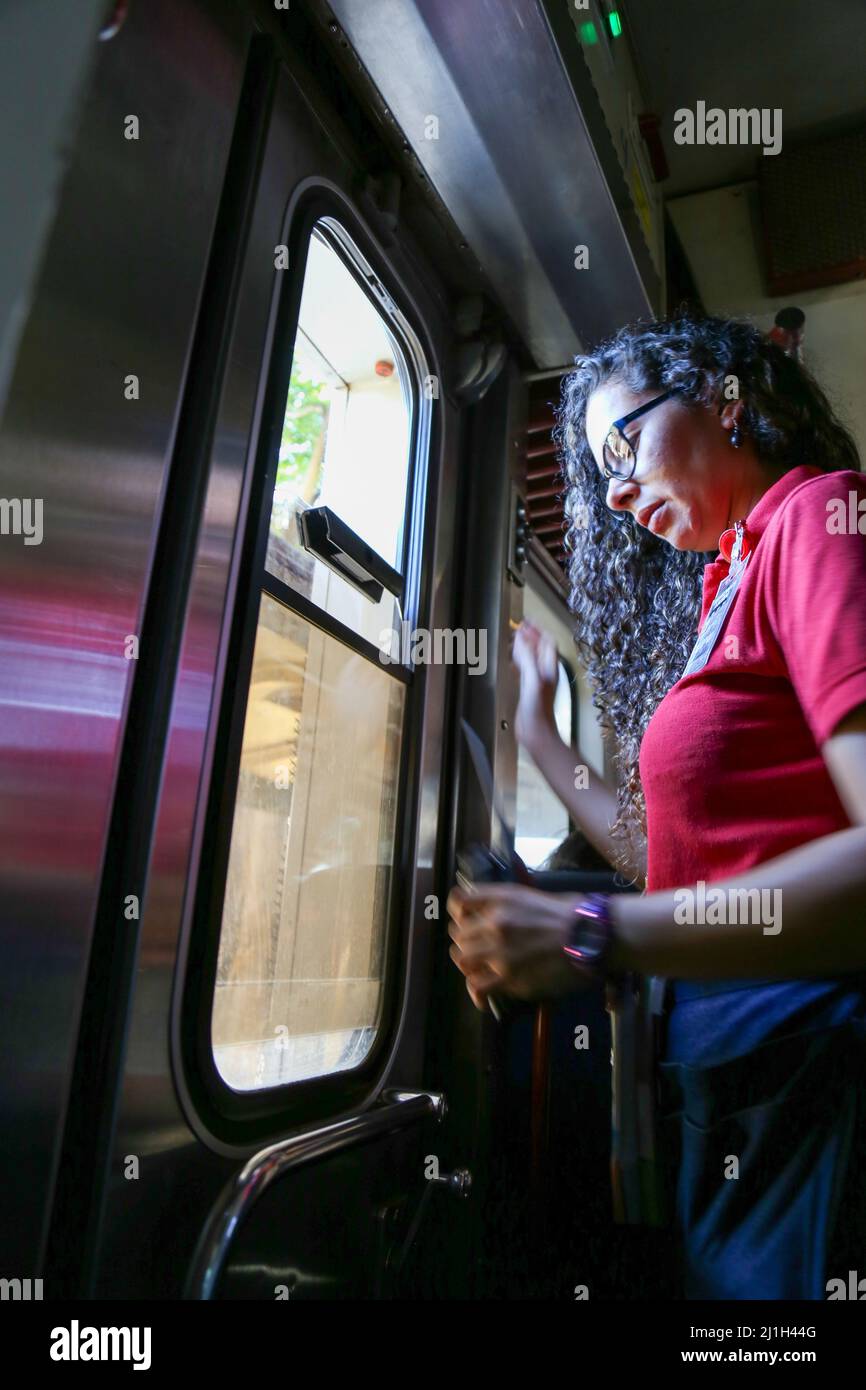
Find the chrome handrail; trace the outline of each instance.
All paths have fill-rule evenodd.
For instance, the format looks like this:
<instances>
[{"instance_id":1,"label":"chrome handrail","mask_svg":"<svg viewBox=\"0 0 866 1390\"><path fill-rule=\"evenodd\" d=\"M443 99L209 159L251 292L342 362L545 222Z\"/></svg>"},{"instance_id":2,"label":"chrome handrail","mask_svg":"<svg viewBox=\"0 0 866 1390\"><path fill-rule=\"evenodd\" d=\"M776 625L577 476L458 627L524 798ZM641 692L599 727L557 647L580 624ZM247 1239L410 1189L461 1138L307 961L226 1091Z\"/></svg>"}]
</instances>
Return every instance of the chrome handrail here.
<instances>
[{"instance_id":1,"label":"chrome handrail","mask_svg":"<svg viewBox=\"0 0 866 1390\"><path fill-rule=\"evenodd\" d=\"M431 1117L441 1122L446 1112L445 1096L440 1093L390 1090L384 1092L377 1106L317 1129L284 1139L254 1155L237 1175L228 1182L213 1207L197 1244L186 1283L185 1299L212 1300L232 1240L257 1201L276 1179L310 1162L392 1130Z\"/></svg>"}]
</instances>

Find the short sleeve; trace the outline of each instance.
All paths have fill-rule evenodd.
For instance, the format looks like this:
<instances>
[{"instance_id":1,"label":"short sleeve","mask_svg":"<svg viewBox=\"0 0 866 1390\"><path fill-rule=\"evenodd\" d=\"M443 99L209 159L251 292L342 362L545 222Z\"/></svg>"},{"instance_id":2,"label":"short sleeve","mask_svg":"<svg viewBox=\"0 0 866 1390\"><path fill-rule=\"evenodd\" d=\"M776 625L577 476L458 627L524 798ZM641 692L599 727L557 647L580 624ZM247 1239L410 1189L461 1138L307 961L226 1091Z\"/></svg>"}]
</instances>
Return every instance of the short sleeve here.
<instances>
[{"instance_id":1,"label":"short sleeve","mask_svg":"<svg viewBox=\"0 0 866 1390\"><path fill-rule=\"evenodd\" d=\"M845 469L810 480L793 492L770 523L760 543L769 547L761 558L767 616L807 723L819 747L843 718L866 699L866 476Z\"/></svg>"}]
</instances>

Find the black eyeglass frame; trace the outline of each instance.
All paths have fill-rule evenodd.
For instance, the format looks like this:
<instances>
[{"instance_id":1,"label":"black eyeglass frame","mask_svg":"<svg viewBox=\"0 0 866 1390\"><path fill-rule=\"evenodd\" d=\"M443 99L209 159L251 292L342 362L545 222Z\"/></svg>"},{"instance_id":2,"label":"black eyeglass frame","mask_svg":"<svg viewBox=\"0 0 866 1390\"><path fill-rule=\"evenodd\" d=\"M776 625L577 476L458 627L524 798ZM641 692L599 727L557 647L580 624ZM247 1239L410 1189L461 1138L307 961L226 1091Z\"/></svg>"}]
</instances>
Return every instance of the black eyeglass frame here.
<instances>
[{"instance_id":1,"label":"black eyeglass frame","mask_svg":"<svg viewBox=\"0 0 866 1390\"><path fill-rule=\"evenodd\" d=\"M604 478L622 481L630 479L634 473L637 459L635 450L623 432L623 427L661 403L674 394L673 389L669 389L622 417L612 422L606 435L603 447L602 462ZM627 473L614 472L607 464L604 451L608 449L616 457L631 465Z\"/></svg>"}]
</instances>

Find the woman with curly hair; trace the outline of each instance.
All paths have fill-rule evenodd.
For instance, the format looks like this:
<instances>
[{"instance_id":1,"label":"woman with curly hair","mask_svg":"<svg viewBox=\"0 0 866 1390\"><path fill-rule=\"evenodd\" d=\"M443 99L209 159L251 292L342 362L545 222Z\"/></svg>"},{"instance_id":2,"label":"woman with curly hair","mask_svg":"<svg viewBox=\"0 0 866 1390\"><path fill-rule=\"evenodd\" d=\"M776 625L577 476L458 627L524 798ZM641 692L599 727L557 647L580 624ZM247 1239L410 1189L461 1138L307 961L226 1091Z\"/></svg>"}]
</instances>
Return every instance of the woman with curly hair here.
<instances>
[{"instance_id":1,"label":"woman with curly hair","mask_svg":"<svg viewBox=\"0 0 866 1390\"><path fill-rule=\"evenodd\" d=\"M626 329L577 362L564 382L557 431L566 476L571 598L576 640L612 752L617 785L609 788L558 735L552 714L557 666L550 638L525 624L514 641L521 682L516 733L592 844L641 892L555 896L522 886L498 885L450 894L451 953L478 1008L491 992L546 999L627 971L667 980L666 1029L658 1070L659 1092L677 1126L676 1216L687 1298L817 1299L842 1295L866 1239L866 1178L858 1171L866 1130L866 491L853 440L806 369L747 322L685 316Z\"/></svg>"}]
</instances>

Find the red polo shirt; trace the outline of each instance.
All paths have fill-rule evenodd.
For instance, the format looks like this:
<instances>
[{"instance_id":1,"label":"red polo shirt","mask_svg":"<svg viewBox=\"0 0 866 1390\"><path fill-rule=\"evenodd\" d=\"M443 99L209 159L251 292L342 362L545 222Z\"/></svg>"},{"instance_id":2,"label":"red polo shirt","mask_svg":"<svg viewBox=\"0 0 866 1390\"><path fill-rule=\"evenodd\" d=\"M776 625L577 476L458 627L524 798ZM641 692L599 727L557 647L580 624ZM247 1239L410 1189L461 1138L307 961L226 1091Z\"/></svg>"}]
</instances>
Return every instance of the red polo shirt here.
<instances>
[{"instance_id":1,"label":"red polo shirt","mask_svg":"<svg viewBox=\"0 0 866 1390\"><path fill-rule=\"evenodd\" d=\"M788 472L766 491L744 521L752 554L716 644L704 668L679 680L662 700L647 727L640 751L640 770L647 810L648 844L647 891L668 890L746 873L751 867L850 824L819 749L845 715L866 699L866 477L850 470L827 473L804 464ZM720 555L705 567L701 625L728 566L733 529L720 538Z\"/></svg>"},{"instance_id":2,"label":"red polo shirt","mask_svg":"<svg viewBox=\"0 0 866 1390\"><path fill-rule=\"evenodd\" d=\"M866 478L851 470L826 473L807 465L789 471L763 495L744 522L752 553L733 604L704 669L679 680L660 703L647 728L641 747L640 768L648 815L648 891L670 890L747 874L754 866L850 824L819 750L845 714L866 700L866 533ZM710 1067L750 1052L771 1038L833 1026L866 1016L866 971L835 978L672 981L663 1056L668 1063ZM720 537L720 556L705 567L701 625L729 564L732 529Z\"/></svg>"}]
</instances>

